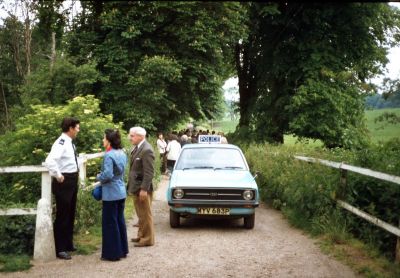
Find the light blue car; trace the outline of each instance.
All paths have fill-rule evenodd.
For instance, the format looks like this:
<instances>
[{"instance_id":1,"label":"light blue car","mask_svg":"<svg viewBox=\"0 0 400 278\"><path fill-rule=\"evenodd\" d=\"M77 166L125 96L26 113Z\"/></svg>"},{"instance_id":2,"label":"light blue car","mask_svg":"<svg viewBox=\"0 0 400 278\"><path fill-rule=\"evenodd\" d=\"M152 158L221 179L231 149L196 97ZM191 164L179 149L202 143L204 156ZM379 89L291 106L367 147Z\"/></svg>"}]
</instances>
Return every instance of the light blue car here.
<instances>
[{"instance_id":1,"label":"light blue car","mask_svg":"<svg viewBox=\"0 0 400 278\"><path fill-rule=\"evenodd\" d=\"M175 228L180 227L180 217L202 216L223 218L227 217L234 218L244 218L244 227L251 230L254 226L255 220L255 209L259 204L259 193L255 178L250 172L245 158L240 148L234 145L226 144L187 144L182 149L171 176L167 193L167 198L170 209L170 227Z\"/></svg>"}]
</instances>

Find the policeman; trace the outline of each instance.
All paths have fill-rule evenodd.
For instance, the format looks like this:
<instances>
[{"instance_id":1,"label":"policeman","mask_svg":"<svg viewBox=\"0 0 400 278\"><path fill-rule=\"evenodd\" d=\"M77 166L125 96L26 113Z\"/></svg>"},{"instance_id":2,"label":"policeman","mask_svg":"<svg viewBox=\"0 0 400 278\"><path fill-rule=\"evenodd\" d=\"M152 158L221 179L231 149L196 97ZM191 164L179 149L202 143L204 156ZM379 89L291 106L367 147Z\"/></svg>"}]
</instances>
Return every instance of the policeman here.
<instances>
[{"instance_id":1,"label":"policeman","mask_svg":"<svg viewBox=\"0 0 400 278\"><path fill-rule=\"evenodd\" d=\"M73 242L73 233L75 217L78 186L78 165L75 145L72 143L80 130L80 122L77 118L63 118L61 126L62 132L61 136L55 141L47 158L45 164L53 178L52 181L52 191L55 197L56 203L56 217L54 223L54 231L56 254L58 258L67 260L72 259L68 251L76 251Z\"/></svg>"}]
</instances>

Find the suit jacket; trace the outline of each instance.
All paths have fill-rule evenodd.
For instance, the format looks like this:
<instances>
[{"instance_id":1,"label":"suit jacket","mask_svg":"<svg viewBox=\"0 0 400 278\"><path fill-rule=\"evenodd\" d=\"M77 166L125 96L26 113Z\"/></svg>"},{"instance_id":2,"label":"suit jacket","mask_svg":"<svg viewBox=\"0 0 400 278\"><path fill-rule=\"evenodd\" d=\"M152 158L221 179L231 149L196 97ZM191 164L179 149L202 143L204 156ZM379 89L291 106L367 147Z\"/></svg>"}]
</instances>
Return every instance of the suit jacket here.
<instances>
[{"instance_id":1,"label":"suit jacket","mask_svg":"<svg viewBox=\"0 0 400 278\"><path fill-rule=\"evenodd\" d=\"M155 157L153 149L151 145L145 140L142 145L135 151L135 148L132 152L130 156L130 168L128 182L128 192L131 194L137 194L142 189L148 192L152 192L153 190L154 165Z\"/></svg>"}]
</instances>

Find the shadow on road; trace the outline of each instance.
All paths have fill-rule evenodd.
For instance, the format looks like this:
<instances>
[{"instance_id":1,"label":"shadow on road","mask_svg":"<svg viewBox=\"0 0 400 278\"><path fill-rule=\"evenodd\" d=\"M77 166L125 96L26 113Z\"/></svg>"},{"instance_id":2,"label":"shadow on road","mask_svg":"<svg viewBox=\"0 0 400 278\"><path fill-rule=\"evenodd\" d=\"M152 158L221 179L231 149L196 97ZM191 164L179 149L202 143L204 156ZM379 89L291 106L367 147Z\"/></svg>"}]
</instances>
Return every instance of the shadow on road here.
<instances>
[{"instance_id":1,"label":"shadow on road","mask_svg":"<svg viewBox=\"0 0 400 278\"><path fill-rule=\"evenodd\" d=\"M190 217L188 218L181 218L181 227L178 229L182 229L189 230L193 229L200 230L198 229L217 230L228 230L233 232L236 231L246 231L243 227L243 218L235 219L228 219L208 218Z\"/></svg>"}]
</instances>

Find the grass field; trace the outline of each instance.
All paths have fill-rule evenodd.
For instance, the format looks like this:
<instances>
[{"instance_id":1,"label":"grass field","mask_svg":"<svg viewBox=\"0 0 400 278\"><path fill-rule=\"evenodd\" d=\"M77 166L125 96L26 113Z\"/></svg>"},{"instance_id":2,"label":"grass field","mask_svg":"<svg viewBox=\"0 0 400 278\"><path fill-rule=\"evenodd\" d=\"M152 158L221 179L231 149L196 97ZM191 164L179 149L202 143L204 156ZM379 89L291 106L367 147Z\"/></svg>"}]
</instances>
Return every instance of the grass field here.
<instances>
[{"instance_id":1,"label":"grass field","mask_svg":"<svg viewBox=\"0 0 400 278\"><path fill-rule=\"evenodd\" d=\"M384 142L396 137L400 137L400 123L396 124L380 123L375 123L375 119L381 115L386 112L390 113L394 113L400 117L400 108L394 108L392 109L366 110L365 114L367 126L370 133L371 138L373 142ZM224 121L215 122L214 127L215 130L224 132L225 133L233 132L238 124L238 120L233 121L227 120L222 120ZM285 144L295 144L297 140L296 136L290 135L285 135ZM317 139L316 141L310 140L309 143L311 145L320 145L323 143Z\"/></svg>"},{"instance_id":2,"label":"grass field","mask_svg":"<svg viewBox=\"0 0 400 278\"><path fill-rule=\"evenodd\" d=\"M395 113L400 118L400 108L394 108L392 109L383 109L366 111L366 116L367 126L370 132L371 138L374 142L385 141L389 140L396 137L400 137L400 123L395 125L386 123L375 123L375 119L379 116L386 112L391 113Z\"/></svg>"}]
</instances>

